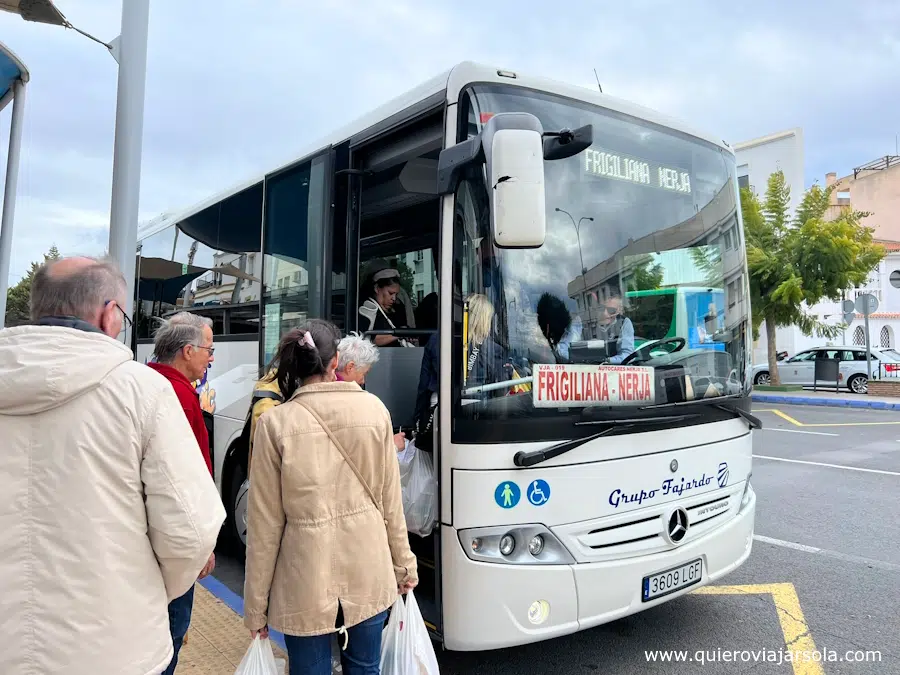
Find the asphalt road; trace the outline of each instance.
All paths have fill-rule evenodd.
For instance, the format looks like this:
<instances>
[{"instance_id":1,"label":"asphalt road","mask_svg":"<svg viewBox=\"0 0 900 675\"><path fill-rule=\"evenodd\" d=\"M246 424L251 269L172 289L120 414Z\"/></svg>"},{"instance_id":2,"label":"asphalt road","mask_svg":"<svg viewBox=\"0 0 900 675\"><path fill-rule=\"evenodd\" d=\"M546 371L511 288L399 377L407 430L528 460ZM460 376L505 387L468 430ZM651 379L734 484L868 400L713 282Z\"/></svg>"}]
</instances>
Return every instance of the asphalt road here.
<instances>
[{"instance_id":1,"label":"asphalt road","mask_svg":"<svg viewBox=\"0 0 900 675\"><path fill-rule=\"evenodd\" d=\"M768 404L753 406L766 428L755 433L752 483L757 494L756 539L751 556L742 567L718 583L728 594L690 594L643 613L568 637L517 648L481 653L438 653L442 673L509 675L544 673L733 673L817 675L900 673L900 416L895 412ZM785 629L802 635L796 647L812 647L827 659L816 668L805 663L769 662L760 650L780 652L785 644ZM220 552L215 576L238 593L242 593L243 562ZM706 660L728 658L738 650L737 661L648 663L646 650L685 650L690 658L700 651ZM858 662L847 662L846 651L857 651Z\"/></svg>"}]
</instances>

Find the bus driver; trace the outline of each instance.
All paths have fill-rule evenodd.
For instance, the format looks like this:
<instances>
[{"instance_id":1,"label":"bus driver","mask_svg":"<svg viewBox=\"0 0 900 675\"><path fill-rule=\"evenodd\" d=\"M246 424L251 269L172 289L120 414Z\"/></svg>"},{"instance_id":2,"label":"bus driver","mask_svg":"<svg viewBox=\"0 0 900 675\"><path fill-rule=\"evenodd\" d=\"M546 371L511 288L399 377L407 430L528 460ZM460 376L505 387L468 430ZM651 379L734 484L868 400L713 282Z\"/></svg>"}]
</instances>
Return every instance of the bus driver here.
<instances>
[{"instance_id":1,"label":"bus driver","mask_svg":"<svg viewBox=\"0 0 900 675\"><path fill-rule=\"evenodd\" d=\"M604 310L600 320L597 337L605 341L607 346L608 364L619 364L634 351L634 329L632 321L622 314L623 306L621 295L617 292L613 292L604 304Z\"/></svg>"}]
</instances>

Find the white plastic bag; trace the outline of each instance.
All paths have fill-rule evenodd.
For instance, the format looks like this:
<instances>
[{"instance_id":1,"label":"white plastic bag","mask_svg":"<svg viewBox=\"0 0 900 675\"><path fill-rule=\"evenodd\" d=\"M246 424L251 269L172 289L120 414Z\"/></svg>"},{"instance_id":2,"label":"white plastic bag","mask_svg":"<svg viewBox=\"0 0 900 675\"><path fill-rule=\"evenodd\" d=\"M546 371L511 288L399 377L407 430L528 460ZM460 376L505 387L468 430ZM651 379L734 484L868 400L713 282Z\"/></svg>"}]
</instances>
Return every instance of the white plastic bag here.
<instances>
[{"instance_id":1,"label":"white plastic bag","mask_svg":"<svg viewBox=\"0 0 900 675\"><path fill-rule=\"evenodd\" d=\"M392 608L390 619L383 632L380 665L381 675L439 675L439 667L430 637L412 591L406 594L406 602L399 595Z\"/></svg>"},{"instance_id":2,"label":"white plastic bag","mask_svg":"<svg viewBox=\"0 0 900 675\"><path fill-rule=\"evenodd\" d=\"M428 536L434 528L437 518L437 483L432 459L430 454L417 448L414 443L410 443L399 457L403 507L408 531L422 537Z\"/></svg>"},{"instance_id":3,"label":"white plastic bag","mask_svg":"<svg viewBox=\"0 0 900 675\"><path fill-rule=\"evenodd\" d=\"M234 675L282 675L284 671L284 663L279 671L269 638L261 639L257 634L237 668Z\"/></svg>"}]
</instances>

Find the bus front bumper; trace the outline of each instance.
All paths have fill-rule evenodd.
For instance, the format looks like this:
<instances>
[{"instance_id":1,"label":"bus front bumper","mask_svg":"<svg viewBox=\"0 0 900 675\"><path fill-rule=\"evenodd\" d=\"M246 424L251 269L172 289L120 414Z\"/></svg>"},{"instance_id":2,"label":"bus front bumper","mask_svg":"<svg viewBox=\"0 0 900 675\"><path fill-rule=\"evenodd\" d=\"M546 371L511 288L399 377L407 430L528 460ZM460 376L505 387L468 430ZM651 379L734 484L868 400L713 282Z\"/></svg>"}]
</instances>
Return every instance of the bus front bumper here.
<instances>
[{"instance_id":1,"label":"bus front bumper","mask_svg":"<svg viewBox=\"0 0 900 675\"><path fill-rule=\"evenodd\" d=\"M442 539L445 543L443 577L443 636L445 648L455 651L481 651L535 642L584 630L642 611L679 597L717 580L739 567L751 553L757 496L753 495L730 522L695 541L667 552L609 562L551 566L493 564L473 561L464 554L454 528L443 526ZM642 582L644 577L676 567L699 558L703 561L702 580L696 584L646 602L642 602Z\"/></svg>"}]
</instances>

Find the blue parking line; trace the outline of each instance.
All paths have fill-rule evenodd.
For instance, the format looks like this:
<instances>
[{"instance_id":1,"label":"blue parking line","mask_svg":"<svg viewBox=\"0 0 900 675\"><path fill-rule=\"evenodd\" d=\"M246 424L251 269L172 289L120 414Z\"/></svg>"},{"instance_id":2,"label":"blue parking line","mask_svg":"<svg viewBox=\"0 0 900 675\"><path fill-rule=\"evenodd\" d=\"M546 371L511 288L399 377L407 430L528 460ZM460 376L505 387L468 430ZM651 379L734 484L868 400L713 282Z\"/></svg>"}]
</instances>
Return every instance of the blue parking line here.
<instances>
[{"instance_id":1,"label":"blue parking line","mask_svg":"<svg viewBox=\"0 0 900 675\"><path fill-rule=\"evenodd\" d=\"M842 407L860 409L900 410L900 402L895 403L883 401L860 399L821 398L813 397L765 394L753 392L751 396L753 401L768 403L775 403L791 405L823 406L828 407Z\"/></svg>"},{"instance_id":2,"label":"blue parking line","mask_svg":"<svg viewBox=\"0 0 900 675\"><path fill-rule=\"evenodd\" d=\"M212 576L208 576L198 581L202 586L213 595L224 603L237 614L243 618L244 614L244 607L243 598L235 593L219 580ZM270 627L269 634L270 637L282 650L287 651L283 634L273 630Z\"/></svg>"}]
</instances>

